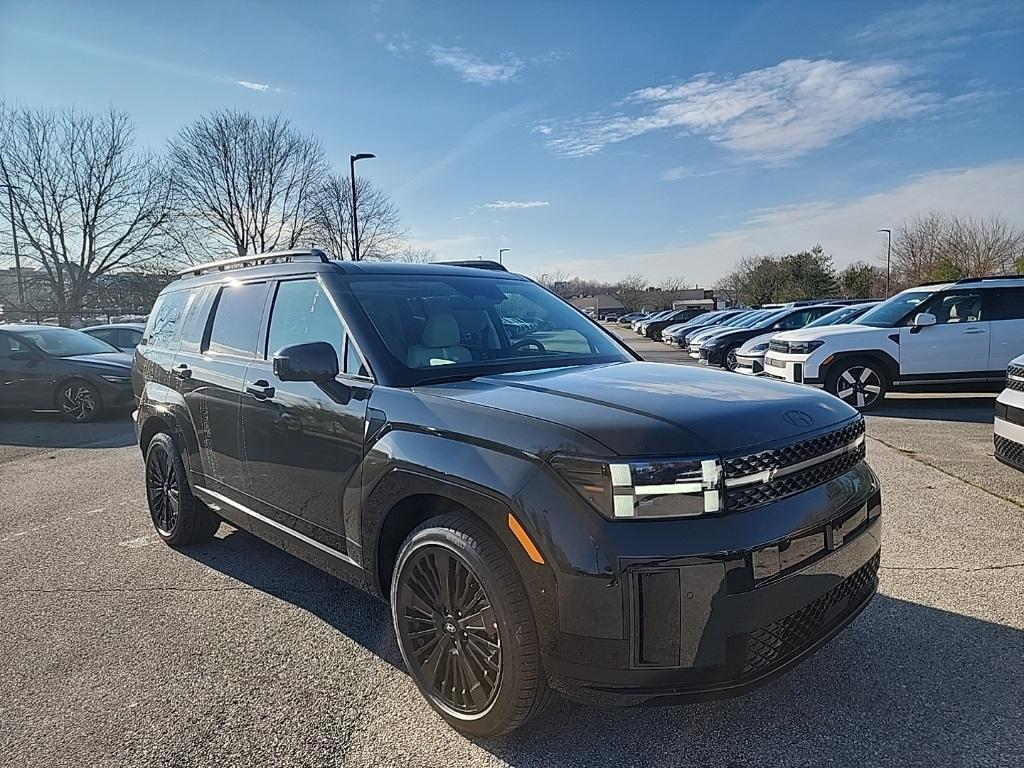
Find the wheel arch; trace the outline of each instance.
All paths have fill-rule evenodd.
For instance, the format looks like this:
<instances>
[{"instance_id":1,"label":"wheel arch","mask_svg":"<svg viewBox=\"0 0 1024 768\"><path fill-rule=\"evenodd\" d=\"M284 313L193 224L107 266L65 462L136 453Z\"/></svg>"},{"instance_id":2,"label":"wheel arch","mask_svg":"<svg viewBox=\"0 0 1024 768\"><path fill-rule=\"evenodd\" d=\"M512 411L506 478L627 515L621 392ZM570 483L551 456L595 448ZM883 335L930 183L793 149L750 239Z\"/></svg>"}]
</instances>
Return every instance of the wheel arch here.
<instances>
[{"instance_id":1,"label":"wheel arch","mask_svg":"<svg viewBox=\"0 0 1024 768\"><path fill-rule=\"evenodd\" d=\"M887 384L891 387L893 381L897 380L899 376L899 366L897 361L886 351L879 349L868 349L864 350L854 350L835 353L832 360L820 369L819 378L823 384L827 381L830 373L836 369L838 365L856 360L868 360L878 364L888 379Z\"/></svg>"}]
</instances>

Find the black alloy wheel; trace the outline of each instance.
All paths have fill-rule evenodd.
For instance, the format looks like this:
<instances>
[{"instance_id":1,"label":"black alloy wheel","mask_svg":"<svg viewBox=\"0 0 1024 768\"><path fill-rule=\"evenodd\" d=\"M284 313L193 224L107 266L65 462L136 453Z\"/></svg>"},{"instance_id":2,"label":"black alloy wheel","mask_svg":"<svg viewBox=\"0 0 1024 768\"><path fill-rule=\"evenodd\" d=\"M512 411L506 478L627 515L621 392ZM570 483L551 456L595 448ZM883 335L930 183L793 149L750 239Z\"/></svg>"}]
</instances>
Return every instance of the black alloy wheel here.
<instances>
[{"instance_id":1,"label":"black alloy wheel","mask_svg":"<svg viewBox=\"0 0 1024 768\"><path fill-rule=\"evenodd\" d=\"M478 715L486 711L493 701L499 687L502 668L502 647L495 614L490 599L477 576L463 559L445 548L432 546L419 549L407 564L398 594L400 603L400 631L422 678L428 683L431 693L450 708L460 713Z\"/></svg>"},{"instance_id":2,"label":"black alloy wheel","mask_svg":"<svg viewBox=\"0 0 1024 768\"><path fill-rule=\"evenodd\" d=\"M96 389L86 381L80 380L74 380L65 384L60 391L57 400L58 407L63 418L69 421L83 423L92 421L100 414L100 396Z\"/></svg>"},{"instance_id":3,"label":"black alloy wheel","mask_svg":"<svg viewBox=\"0 0 1024 768\"><path fill-rule=\"evenodd\" d=\"M180 547L213 538L222 520L192 494L180 452L172 437L166 433L159 433L153 437L147 448L145 462L145 477L147 502L153 524L160 538L173 547Z\"/></svg>"},{"instance_id":4,"label":"black alloy wheel","mask_svg":"<svg viewBox=\"0 0 1024 768\"><path fill-rule=\"evenodd\" d=\"M731 372L735 372L738 366L737 349L738 348L734 347L729 349L725 352L723 364L726 370Z\"/></svg>"}]
</instances>

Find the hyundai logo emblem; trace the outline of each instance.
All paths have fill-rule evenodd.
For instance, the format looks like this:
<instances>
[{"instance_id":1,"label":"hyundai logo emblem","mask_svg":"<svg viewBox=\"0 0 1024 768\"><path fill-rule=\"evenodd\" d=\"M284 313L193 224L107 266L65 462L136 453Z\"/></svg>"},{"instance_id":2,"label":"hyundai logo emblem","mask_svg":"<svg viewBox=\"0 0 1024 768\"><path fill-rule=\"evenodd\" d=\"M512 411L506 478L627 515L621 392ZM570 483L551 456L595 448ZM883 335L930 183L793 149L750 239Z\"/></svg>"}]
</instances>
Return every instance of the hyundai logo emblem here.
<instances>
[{"instance_id":1,"label":"hyundai logo emblem","mask_svg":"<svg viewBox=\"0 0 1024 768\"><path fill-rule=\"evenodd\" d=\"M796 427L810 427L813 423L813 417L805 412L797 410L791 410L785 412L783 415L784 420Z\"/></svg>"}]
</instances>

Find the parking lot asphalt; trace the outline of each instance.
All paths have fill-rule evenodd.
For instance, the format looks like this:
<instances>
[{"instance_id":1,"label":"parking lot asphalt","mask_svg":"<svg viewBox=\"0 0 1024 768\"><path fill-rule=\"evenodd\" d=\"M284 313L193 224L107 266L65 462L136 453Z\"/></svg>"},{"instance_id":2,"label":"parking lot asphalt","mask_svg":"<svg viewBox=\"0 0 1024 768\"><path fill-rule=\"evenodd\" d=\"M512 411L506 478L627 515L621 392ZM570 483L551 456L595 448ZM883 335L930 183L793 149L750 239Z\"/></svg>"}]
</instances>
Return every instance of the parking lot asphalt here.
<instances>
[{"instance_id":1,"label":"parking lot asphalt","mask_svg":"<svg viewBox=\"0 0 1024 768\"><path fill-rule=\"evenodd\" d=\"M636 766L1019 766L1024 757L1024 477L991 459L992 396L894 399L868 418L868 456L884 487L885 527L880 595L857 620L822 651L773 683L738 699L675 708L606 710L558 701L530 726L502 742L473 742L449 730L421 699L399 660L386 605L225 524L214 542L180 553L156 540L145 509L141 460L126 416L90 425L66 425L50 415L0 416L0 766L376 766L387 765ZM648 358L679 363L682 354L624 332L620 334Z\"/></svg>"}]
</instances>

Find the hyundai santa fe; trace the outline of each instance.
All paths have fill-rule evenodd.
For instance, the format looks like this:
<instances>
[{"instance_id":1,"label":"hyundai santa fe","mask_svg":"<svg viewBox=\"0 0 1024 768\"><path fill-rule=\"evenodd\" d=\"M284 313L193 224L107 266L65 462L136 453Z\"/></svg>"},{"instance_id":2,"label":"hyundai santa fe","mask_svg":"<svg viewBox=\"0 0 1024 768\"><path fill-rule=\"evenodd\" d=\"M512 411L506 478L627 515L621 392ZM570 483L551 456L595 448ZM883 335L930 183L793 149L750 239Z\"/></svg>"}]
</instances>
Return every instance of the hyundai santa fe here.
<instances>
[{"instance_id":1,"label":"hyundai santa fe","mask_svg":"<svg viewBox=\"0 0 1024 768\"><path fill-rule=\"evenodd\" d=\"M645 362L588 317L530 280L483 262L482 268L331 261L315 250L240 258L193 268L169 285L158 298L135 356L133 382L139 405L134 417L145 464L146 497L155 530L172 548L210 539L225 520L388 601L402 658L424 697L452 727L472 736L497 736L527 723L556 691L580 701L607 704L676 703L741 693L792 667L839 632L865 607L876 591L881 537L879 484L865 462L864 422L853 408L820 391L706 370ZM512 325L530 328L524 336L509 336Z\"/></svg>"}]
</instances>

